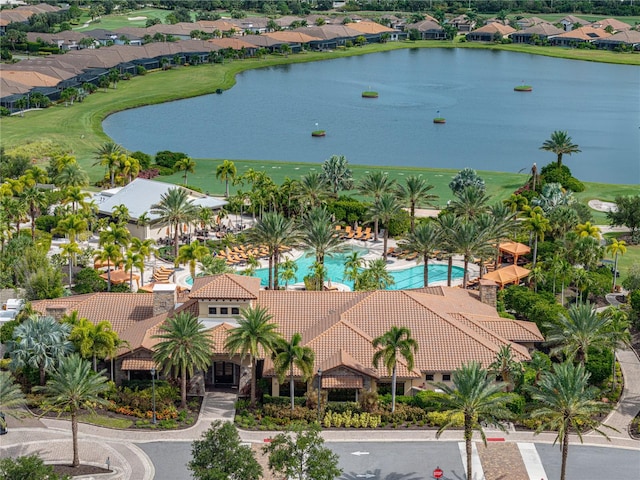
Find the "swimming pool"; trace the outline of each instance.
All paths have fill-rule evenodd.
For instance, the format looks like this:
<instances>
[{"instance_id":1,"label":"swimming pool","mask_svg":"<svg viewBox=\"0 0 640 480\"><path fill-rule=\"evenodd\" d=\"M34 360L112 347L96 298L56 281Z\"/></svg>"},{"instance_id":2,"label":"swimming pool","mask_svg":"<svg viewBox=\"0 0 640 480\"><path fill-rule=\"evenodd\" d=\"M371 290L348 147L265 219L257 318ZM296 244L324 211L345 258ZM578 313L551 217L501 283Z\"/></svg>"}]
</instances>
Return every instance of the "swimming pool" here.
<instances>
[{"instance_id":1,"label":"swimming pool","mask_svg":"<svg viewBox=\"0 0 640 480\"><path fill-rule=\"evenodd\" d=\"M424 287L423 276L424 269L422 264L399 270L391 270L390 272L395 281L394 285L390 286L388 290L396 290L416 288ZM344 266L345 258L355 250L363 254L369 253L367 249L355 247L349 251L336 254L332 257L325 257L325 267L327 271L327 278L336 283L341 283L353 288L353 282L344 279ZM304 277L310 273L311 267L315 260L315 256L306 254L296 260L298 267L296 274L296 278L290 282L290 284L302 282ZM429 284L439 281L446 281L447 277L447 266L441 264L429 265ZM261 286L266 286L268 282L268 268L257 269L254 276L261 279ZM452 279L458 279L463 277L463 268L453 266ZM280 281L279 283L282 287L285 283Z\"/></svg>"}]
</instances>

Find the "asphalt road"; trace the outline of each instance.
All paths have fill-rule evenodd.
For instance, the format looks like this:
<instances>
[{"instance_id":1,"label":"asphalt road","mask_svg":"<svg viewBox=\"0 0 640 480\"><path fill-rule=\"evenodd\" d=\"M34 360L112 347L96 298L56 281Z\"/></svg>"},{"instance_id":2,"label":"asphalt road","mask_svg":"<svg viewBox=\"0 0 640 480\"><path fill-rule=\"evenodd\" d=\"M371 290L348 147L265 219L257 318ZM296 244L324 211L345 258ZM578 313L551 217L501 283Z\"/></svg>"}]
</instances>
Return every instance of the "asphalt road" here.
<instances>
[{"instance_id":1,"label":"asphalt road","mask_svg":"<svg viewBox=\"0 0 640 480\"><path fill-rule=\"evenodd\" d=\"M339 480L430 480L434 469L438 466L444 471L443 480L464 480L465 476L457 442L338 442L325 444L340 456L340 466L344 472ZM600 447L571 445L569 449L567 480L638 480L640 476L640 455L638 451ZM192 478L185 465L190 459L190 442L153 442L137 444L151 458L156 470L155 480L188 480ZM544 480L554 480L559 478L561 457L559 447L546 444L535 444L548 477Z\"/></svg>"}]
</instances>

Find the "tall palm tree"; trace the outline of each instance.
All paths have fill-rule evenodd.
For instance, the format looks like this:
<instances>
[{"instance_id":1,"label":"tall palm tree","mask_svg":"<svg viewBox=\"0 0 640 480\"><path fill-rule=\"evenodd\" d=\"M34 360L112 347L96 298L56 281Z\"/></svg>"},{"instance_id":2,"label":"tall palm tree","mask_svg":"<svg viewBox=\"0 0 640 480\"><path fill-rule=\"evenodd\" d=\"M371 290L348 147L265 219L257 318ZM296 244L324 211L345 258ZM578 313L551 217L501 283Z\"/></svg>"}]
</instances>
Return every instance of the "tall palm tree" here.
<instances>
[{"instance_id":1,"label":"tall palm tree","mask_svg":"<svg viewBox=\"0 0 640 480\"><path fill-rule=\"evenodd\" d=\"M459 221L456 229L448 232L448 236L454 251L462 255L464 263L463 276L463 288L466 288L468 280L468 269L469 263L477 255L481 255L487 252L491 247L490 225L485 222L484 227L480 224L477 218L476 221L468 220Z\"/></svg>"},{"instance_id":2,"label":"tall palm tree","mask_svg":"<svg viewBox=\"0 0 640 480\"><path fill-rule=\"evenodd\" d=\"M372 360L374 366L378 369L378 364L382 361L389 372L392 376L392 412L395 412L396 389L397 375L397 362L401 356L406 362L408 370L411 371L414 365L414 356L418 349L418 344L416 340L412 338L410 329L406 327L402 327L392 326L389 331L380 336L373 339L372 346L377 349Z\"/></svg>"},{"instance_id":3,"label":"tall palm tree","mask_svg":"<svg viewBox=\"0 0 640 480\"><path fill-rule=\"evenodd\" d=\"M550 228L550 221L541 213L537 213L532 211L529 217L525 218L523 224L526 229L531 231L534 236L534 241L533 268L536 265L537 259L538 242L544 240L544 235Z\"/></svg>"},{"instance_id":4,"label":"tall palm tree","mask_svg":"<svg viewBox=\"0 0 640 480\"><path fill-rule=\"evenodd\" d=\"M65 190L65 196L62 201L63 204L67 204L71 203L72 209L73 214L77 213L79 206L85 204L85 199L91 195L87 192L83 191L81 187L73 186L69 187Z\"/></svg>"},{"instance_id":5,"label":"tall palm tree","mask_svg":"<svg viewBox=\"0 0 640 480\"><path fill-rule=\"evenodd\" d=\"M95 324L86 318L81 318L72 324L72 328L69 339L83 358L92 360L93 371L97 372L97 360L106 358L119 342L119 337L117 332L113 331L111 323L105 320Z\"/></svg>"},{"instance_id":6,"label":"tall palm tree","mask_svg":"<svg viewBox=\"0 0 640 480\"><path fill-rule=\"evenodd\" d=\"M506 385L506 391L512 391L518 376L523 372L522 364L514 359L512 349L510 344L502 346L496 355L493 362L488 367L489 372L499 377Z\"/></svg>"},{"instance_id":7,"label":"tall palm tree","mask_svg":"<svg viewBox=\"0 0 640 480\"><path fill-rule=\"evenodd\" d=\"M392 193L395 185L395 180L390 179L388 175L377 169L376 171L368 173L363 177L358 185L358 190L360 194L372 197L374 201L378 200L383 193ZM377 241L378 237L378 220L374 218L374 241Z\"/></svg>"},{"instance_id":8,"label":"tall palm tree","mask_svg":"<svg viewBox=\"0 0 640 480\"><path fill-rule=\"evenodd\" d=\"M77 255L82 253L82 251L76 242L68 242L60 246L62 256L67 258L68 262L68 279L69 289L71 289L72 281L72 269L76 256Z\"/></svg>"},{"instance_id":9,"label":"tall palm tree","mask_svg":"<svg viewBox=\"0 0 640 480\"><path fill-rule=\"evenodd\" d=\"M242 359L249 357L251 364L251 405L255 405L256 399L256 375L257 357L262 353L266 355L270 354L274 349L280 336L277 332L277 324L271 322L272 316L268 312L266 307L255 306L241 310L241 316L238 322L238 327L229 330L225 345L225 349L232 354L239 353Z\"/></svg>"},{"instance_id":10,"label":"tall palm tree","mask_svg":"<svg viewBox=\"0 0 640 480\"><path fill-rule=\"evenodd\" d=\"M141 285L144 285L144 260L148 259L151 255L155 253L153 246L156 242L152 239L147 239L143 240L136 237L132 237L130 247L131 251L141 255L143 259L142 266L140 269L141 281Z\"/></svg>"},{"instance_id":11,"label":"tall palm tree","mask_svg":"<svg viewBox=\"0 0 640 480\"><path fill-rule=\"evenodd\" d=\"M575 229L580 237L591 237L599 240L601 237L601 231L599 227L595 225L592 225L590 221L588 221L582 224L578 224Z\"/></svg>"},{"instance_id":12,"label":"tall palm tree","mask_svg":"<svg viewBox=\"0 0 640 480\"><path fill-rule=\"evenodd\" d=\"M335 252L339 251L343 246L343 241L336 235L335 224L332 220L332 216L324 206L322 207L316 207L311 210L303 217L300 229L301 235L300 240L303 245L314 252L316 261L317 262L324 265L325 256L330 256Z\"/></svg>"},{"instance_id":13,"label":"tall palm tree","mask_svg":"<svg viewBox=\"0 0 640 480\"><path fill-rule=\"evenodd\" d=\"M161 195L161 201L153 205L150 213L159 217L151 223L162 226L168 225L173 229L174 239L174 257L178 257L178 250L180 230L181 225L191 221L197 216L197 208L189 198L186 190L180 187L169 189L166 193Z\"/></svg>"},{"instance_id":14,"label":"tall palm tree","mask_svg":"<svg viewBox=\"0 0 640 480\"><path fill-rule=\"evenodd\" d=\"M495 259L495 267L498 268L499 251L499 247L502 240L508 237L516 228L516 212L513 212L504 202L499 202L490 206L488 212L491 216L492 222L491 228L492 230L491 235L495 241L496 246Z\"/></svg>"},{"instance_id":15,"label":"tall palm tree","mask_svg":"<svg viewBox=\"0 0 640 480\"><path fill-rule=\"evenodd\" d=\"M106 142L96 150L95 155L97 161L93 164L103 166L107 169L109 176L111 189L115 186L115 175L118 168L119 161L119 157L122 152L122 147L114 142Z\"/></svg>"},{"instance_id":16,"label":"tall palm tree","mask_svg":"<svg viewBox=\"0 0 640 480\"><path fill-rule=\"evenodd\" d=\"M75 242L77 235L87 230L88 224L86 220L81 215L77 214L68 215L59 221L55 229L54 228L54 233L59 233L68 235L70 242Z\"/></svg>"},{"instance_id":17,"label":"tall palm tree","mask_svg":"<svg viewBox=\"0 0 640 480\"><path fill-rule=\"evenodd\" d=\"M179 253L175 260L176 265L182 263L188 263L191 275L192 278L196 279L196 262L201 260L206 255L210 253L208 248L200 243L197 239L190 244L181 246L179 250Z\"/></svg>"},{"instance_id":18,"label":"tall palm tree","mask_svg":"<svg viewBox=\"0 0 640 480\"><path fill-rule=\"evenodd\" d=\"M386 262L388 254L387 248L389 233L389 222L398 215L401 210L401 206L395 196L390 193L385 193L378 198L369 209L368 214L374 221L377 220L384 225L383 246L383 258Z\"/></svg>"},{"instance_id":19,"label":"tall palm tree","mask_svg":"<svg viewBox=\"0 0 640 480\"><path fill-rule=\"evenodd\" d=\"M435 222L430 221L420 224L405 238L399 244L403 249L420 255L424 265L423 276L424 286L428 287L429 277L428 264L429 260L440 246L441 242L442 231Z\"/></svg>"},{"instance_id":20,"label":"tall palm tree","mask_svg":"<svg viewBox=\"0 0 640 480\"><path fill-rule=\"evenodd\" d=\"M615 393L616 387L616 352L617 348L631 347L631 337L630 328L631 324L628 313L618 307L610 306L600 314L606 316L609 320L605 328L609 334L609 346L612 350L612 389Z\"/></svg>"},{"instance_id":21,"label":"tall palm tree","mask_svg":"<svg viewBox=\"0 0 640 480\"><path fill-rule=\"evenodd\" d=\"M283 383L287 374L289 375L291 408L293 410L295 406L294 401L295 386L294 381L294 367L297 367L301 373L302 380L306 381L313 376L315 353L310 347L302 345L302 335L299 333L294 333L289 343L283 337L277 340L272 356L275 368L280 383Z\"/></svg>"},{"instance_id":22,"label":"tall palm tree","mask_svg":"<svg viewBox=\"0 0 640 480\"><path fill-rule=\"evenodd\" d=\"M410 211L411 223L411 232L415 232L415 210L418 205L425 205L433 206L432 202L438 199L438 195L429 193L434 187L434 185L429 184L426 179L421 176L411 175L406 178L405 185L399 184L397 188L397 194L400 201L408 203Z\"/></svg>"},{"instance_id":23,"label":"tall palm tree","mask_svg":"<svg viewBox=\"0 0 640 480\"><path fill-rule=\"evenodd\" d=\"M588 359L588 351L590 347L600 351L606 347L610 341L610 333L607 329L609 318L598 314L594 307L588 302L583 304L573 305L567 310L567 314L561 314L557 322L548 325L549 329L547 343L553 346L550 353L554 355L561 353L570 359L574 359L583 366Z\"/></svg>"},{"instance_id":24,"label":"tall palm tree","mask_svg":"<svg viewBox=\"0 0 640 480\"><path fill-rule=\"evenodd\" d=\"M343 278L348 281L354 281L354 290L358 290L358 280L360 275L360 271L364 264L364 260L359 252L355 251L348 255L347 255L344 261L344 271Z\"/></svg>"},{"instance_id":25,"label":"tall palm tree","mask_svg":"<svg viewBox=\"0 0 640 480\"><path fill-rule=\"evenodd\" d=\"M145 265L144 262L144 258L141 254L133 252L130 248L124 253L124 270L129 272L130 276L129 281L129 288L133 293L133 269L137 267L140 271L142 276Z\"/></svg>"},{"instance_id":26,"label":"tall palm tree","mask_svg":"<svg viewBox=\"0 0 640 480\"><path fill-rule=\"evenodd\" d=\"M71 352L73 348L68 339L71 327L67 325L58 323L53 317L43 317L36 315L32 315L13 330L13 338L8 344L7 349L10 355L12 368L21 368L28 366L39 370L40 378L40 385L44 385L47 371L56 366L62 357Z\"/></svg>"},{"instance_id":27,"label":"tall palm tree","mask_svg":"<svg viewBox=\"0 0 640 480\"><path fill-rule=\"evenodd\" d=\"M128 246L131 238L131 234L127 228L121 225L111 222L108 227L100 232L99 239L100 246L104 246L110 244L117 245L120 249L122 253Z\"/></svg>"},{"instance_id":28,"label":"tall palm tree","mask_svg":"<svg viewBox=\"0 0 640 480\"><path fill-rule=\"evenodd\" d=\"M452 286L453 257L455 252L455 249L452 238L452 233L457 229L460 222L458 218L453 213L444 213L436 219L438 227L441 231L440 237L441 239L440 247L445 253L448 262L447 271L447 286Z\"/></svg>"},{"instance_id":29,"label":"tall palm tree","mask_svg":"<svg viewBox=\"0 0 640 480\"><path fill-rule=\"evenodd\" d=\"M130 217L130 212L128 208L125 204L121 204L113 206L111 216L114 219L117 226L124 226L128 221Z\"/></svg>"},{"instance_id":30,"label":"tall palm tree","mask_svg":"<svg viewBox=\"0 0 640 480\"><path fill-rule=\"evenodd\" d=\"M606 248L607 252L611 253L614 257L614 262L613 285L612 290L615 291L618 272L617 268L618 264L618 255L623 255L627 252L626 242L623 240L613 239L610 244Z\"/></svg>"},{"instance_id":31,"label":"tall palm tree","mask_svg":"<svg viewBox=\"0 0 640 480\"><path fill-rule=\"evenodd\" d=\"M225 182L225 198L229 198L229 181L235 180L237 174L237 170L234 163L229 160L224 160L222 164L217 167L215 172L216 178Z\"/></svg>"},{"instance_id":32,"label":"tall palm tree","mask_svg":"<svg viewBox=\"0 0 640 480\"><path fill-rule=\"evenodd\" d=\"M34 186L24 189L20 196L21 200L27 204L30 218L31 228L31 234L32 240L35 240L35 228L36 230L35 220L41 209L46 206L46 197L43 191Z\"/></svg>"},{"instance_id":33,"label":"tall palm tree","mask_svg":"<svg viewBox=\"0 0 640 480\"><path fill-rule=\"evenodd\" d=\"M0 408L2 411L12 415L12 410L18 409L22 407L26 404L26 399L21 389L20 384L15 382L10 372L6 371L0 371ZM4 418L0 416L0 427L6 428L6 422Z\"/></svg>"},{"instance_id":34,"label":"tall palm tree","mask_svg":"<svg viewBox=\"0 0 640 480\"><path fill-rule=\"evenodd\" d=\"M187 185L187 177L188 173L195 173L196 162L192 158L186 157L177 161L174 165L174 169L177 171L184 171L184 184Z\"/></svg>"},{"instance_id":35,"label":"tall palm tree","mask_svg":"<svg viewBox=\"0 0 640 480\"><path fill-rule=\"evenodd\" d=\"M280 254L283 247L293 246L299 243L300 233L293 219L286 218L282 214L273 212L268 212L263 215L254 228L247 232L247 237L249 241L256 245L265 245L269 253L269 288L278 289L278 266Z\"/></svg>"},{"instance_id":36,"label":"tall palm tree","mask_svg":"<svg viewBox=\"0 0 640 480\"><path fill-rule=\"evenodd\" d=\"M352 170L348 166L348 162L345 156L341 155L333 155L322 164L322 176L331 186L334 196L337 197L340 190L350 190L353 185L353 177Z\"/></svg>"},{"instance_id":37,"label":"tall palm tree","mask_svg":"<svg viewBox=\"0 0 640 480\"><path fill-rule=\"evenodd\" d=\"M576 365L570 362L554 365L553 371L543 374L537 386L528 387L527 389L531 396L540 406L530 413L531 418L538 418L542 420L537 432L552 430L557 431L556 442L560 441L562 455L560 480L566 480L566 471L570 433L575 432L582 443L582 435L584 431L592 430L606 437L605 433L598 428L599 423L595 416L606 411L608 407L603 403L596 401L597 389L589 385L590 373L585 371L584 365L580 364Z\"/></svg>"},{"instance_id":38,"label":"tall palm tree","mask_svg":"<svg viewBox=\"0 0 640 480\"><path fill-rule=\"evenodd\" d=\"M298 265L293 259L288 259L280 264L281 269L279 272L280 279L285 282L285 289L287 289L289 283L296 278L296 273L298 269ZM248 263L252 258L256 258L249 256Z\"/></svg>"},{"instance_id":39,"label":"tall palm tree","mask_svg":"<svg viewBox=\"0 0 640 480\"><path fill-rule=\"evenodd\" d=\"M294 197L300 202L303 212L307 205L312 208L325 204L331 193L330 186L324 177L320 173L314 172L310 172L302 177L298 183Z\"/></svg>"},{"instance_id":40,"label":"tall palm tree","mask_svg":"<svg viewBox=\"0 0 640 480\"><path fill-rule=\"evenodd\" d=\"M572 143L572 139L566 131L555 131L551 133L550 139L546 140L540 148L542 150L552 152L557 155L557 167L562 167L562 158L564 154L570 155L573 153L578 153L582 150L579 150L578 145Z\"/></svg>"},{"instance_id":41,"label":"tall palm tree","mask_svg":"<svg viewBox=\"0 0 640 480\"><path fill-rule=\"evenodd\" d=\"M436 435L438 437L454 423L454 415L462 412L464 419L464 435L466 450L467 479L472 479L472 438L474 430L480 433L482 439L486 444L486 437L482 426L482 422L494 424L504 430L501 420L509 418L511 415L505 404L511 400L511 395L498 395L505 387L504 382L495 382L493 377L489 375L487 370L482 368L478 362L474 361L468 364L464 364L452 373L452 386L440 382L435 385L445 393L443 404L450 418L438 431Z\"/></svg>"},{"instance_id":42,"label":"tall palm tree","mask_svg":"<svg viewBox=\"0 0 640 480\"><path fill-rule=\"evenodd\" d=\"M51 408L59 408L61 412L66 411L70 413L71 417L73 452L72 466L76 467L80 465L78 443L78 413L83 409L94 410L97 405L107 406L109 402L100 395L109 389L107 379L104 375L104 370L97 374L93 373L89 362L83 359L76 353L61 360L59 366L52 372L51 377L47 382L46 386L37 389L46 394Z\"/></svg>"},{"instance_id":43,"label":"tall palm tree","mask_svg":"<svg viewBox=\"0 0 640 480\"><path fill-rule=\"evenodd\" d=\"M107 290L110 291L111 285L111 265L117 265L121 261L122 257L121 251L118 245L114 244L105 244L102 250L96 252L95 256L96 260L105 261L107 262Z\"/></svg>"},{"instance_id":44,"label":"tall palm tree","mask_svg":"<svg viewBox=\"0 0 640 480\"><path fill-rule=\"evenodd\" d=\"M186 408L187 402L187 375L192 376L195 369L204 370L211 366L212 358L213 341L206 331L206 326L200 323L197 317L188 312L184 311L176 314L160 326L160 333L151 337L162 340L155 346L154 361L160 366L164 373L180 376L181 384L181 408Z\"/></svg>"}]
</instances>

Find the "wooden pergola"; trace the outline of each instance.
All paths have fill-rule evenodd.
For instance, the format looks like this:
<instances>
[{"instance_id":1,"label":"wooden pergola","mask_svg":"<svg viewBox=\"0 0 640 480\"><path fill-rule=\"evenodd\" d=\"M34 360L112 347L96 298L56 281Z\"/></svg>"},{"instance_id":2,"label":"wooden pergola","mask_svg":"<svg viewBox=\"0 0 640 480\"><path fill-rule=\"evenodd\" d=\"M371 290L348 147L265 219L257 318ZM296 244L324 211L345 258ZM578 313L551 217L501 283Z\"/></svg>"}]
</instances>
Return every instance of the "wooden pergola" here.
<instances>
[{"instance_id":1,"label":"wooden pergola","mask_svg":"<svg viewBox=\"0 0 640 480\"><path fill-rule=\"evenodd\" d=\"M529 246L518 242L505 242L499 244L499 251L502 253L506 253L512 255L514 259L514 264L517 264L518 257L530 253L531 250Z\"/></svg>"},{"instance_id":2,"label":"wooden pergola","mask_svg":"<svg viewBox=\"0 0 640 480\"><path fill-rule=\"evenodd\" d=\"M517 284L521 279L525 278L530 274L530 270L516 265L514 264L495 270L484 275L483 279L495 281L500 287L500 289L503 289L505 285L512 284Z\"/></svg>"},{"instance_id":3,"label":"wooden pergola","mask_svg":"<svg viewBox=\"0 0 640 480\"><path fill-rule=\"evenodd\" d=\"M117 285L119 284L126 283L130 281L130 273L124 270L118 269L119 270L114 270L110 272L111 284ZM106 271L105 273L101 274L100 277L108 281L109 275ZM140 277L134 273L133 280L138 281Z\"/></svg>"}]
</instances>

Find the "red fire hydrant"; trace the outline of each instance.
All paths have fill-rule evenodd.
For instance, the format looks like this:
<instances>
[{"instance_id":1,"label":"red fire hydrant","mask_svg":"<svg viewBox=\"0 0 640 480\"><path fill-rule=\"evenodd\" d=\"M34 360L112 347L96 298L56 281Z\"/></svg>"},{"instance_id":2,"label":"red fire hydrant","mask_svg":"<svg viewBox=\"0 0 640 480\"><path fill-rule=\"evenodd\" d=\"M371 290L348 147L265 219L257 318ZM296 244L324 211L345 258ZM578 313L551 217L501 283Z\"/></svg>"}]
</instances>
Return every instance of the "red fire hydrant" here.
<instances>
[{"instance_id":1,"label":"red fire hydrant","mask_svg":"<svg viewBox=\"0 0 640 480\"><path fill-rule=\"evenodd\" d=\"M443 477L443 470L438 466L433 472L433 476L435 479L439 479Z\"/></svg>"}]
</instances>

